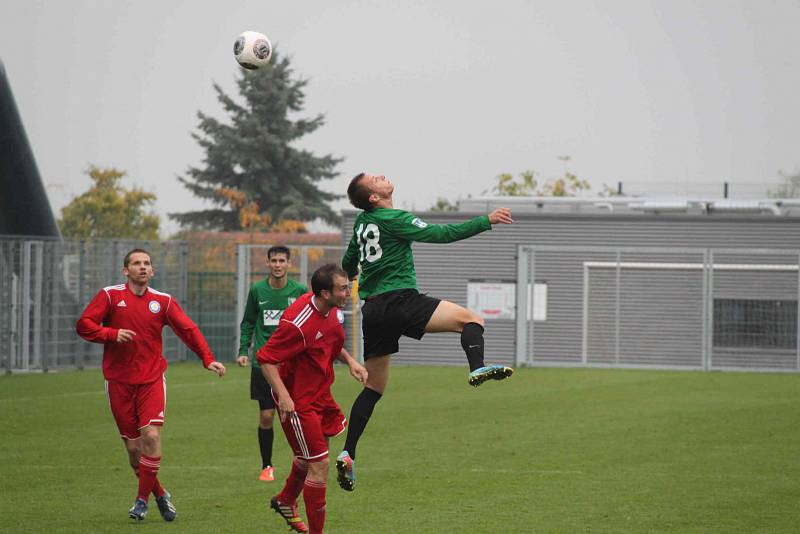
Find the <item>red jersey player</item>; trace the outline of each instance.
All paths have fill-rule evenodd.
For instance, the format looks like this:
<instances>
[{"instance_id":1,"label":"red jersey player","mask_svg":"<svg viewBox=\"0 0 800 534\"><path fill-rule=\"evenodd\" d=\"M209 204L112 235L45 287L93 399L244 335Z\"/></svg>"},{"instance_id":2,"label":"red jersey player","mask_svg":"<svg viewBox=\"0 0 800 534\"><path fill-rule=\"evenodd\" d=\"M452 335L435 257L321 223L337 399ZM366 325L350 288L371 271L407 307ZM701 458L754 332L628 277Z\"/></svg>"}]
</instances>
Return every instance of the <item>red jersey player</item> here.
<instances>
[{"instance_id":1,"label":"red jersey player","mask_svg":"<svg viewBox=\"0 0 800 534\"><path fill-rule=\"evenodd\" d=\"M148 496L151 492L155 495L159 511L166 522L175 520L176 512L169 493L162 487L157 477L161 456L160 431L164 421L166 390L164 374L167 364L162 352L162 328L168 324L182 341L201 358L205 367L221 376L226 372L223 364L216 361L205 339L197 326L183 311L171 295L157 291L148 286L154 272L149 253L142 249L134 249L125 256L122 272L128 279L128 283L102 288L87 306L77 323L77 333L86 340L104 344L103 370L110 407L128 453L131 466L139 479L137 498L129 513L130 518L141 520L146 516Z\"/></svg>"},{"instance_id":2,"label":"red jersey player","mask_svg":"<svg viewBox=\"0 0 800 534\"><path fill-rule=\"evenodd\" d=\"M297 498L302 491L311 534L321 534L324 525L328 466L328 440L345 429L346 419L331 394L330 388L334 380L333 360L338 359L348 365L351 375L363 384L367 378L366 369L343 350L344 336L342 306L350 295L347 274L335 264L327 264L313 273L311 280L312 292L301 296L285 310L278 327L269 340L256 354L265 377L271 386L283 429L294 455L291 471L281 492L271 499L271 507L286 520L291 529L297 532L310 532L297 512Z\"/></svg>"}]
</instances>

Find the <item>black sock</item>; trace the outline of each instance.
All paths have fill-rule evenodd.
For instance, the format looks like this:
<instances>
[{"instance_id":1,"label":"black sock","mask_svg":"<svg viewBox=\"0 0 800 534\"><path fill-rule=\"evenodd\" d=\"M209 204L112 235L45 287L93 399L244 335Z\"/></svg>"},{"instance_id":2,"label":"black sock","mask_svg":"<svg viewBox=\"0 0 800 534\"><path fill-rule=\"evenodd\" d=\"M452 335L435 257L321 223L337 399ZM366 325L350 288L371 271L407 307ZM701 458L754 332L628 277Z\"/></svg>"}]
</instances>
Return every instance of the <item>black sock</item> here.
<instances>
[{"instance_id":1,"label":"black sock","mask_svg":"<svg viewBox=\"0 0 800 534\"><path fill-rule=\"evenodd\" d=\"M258 438L262 461L262 469L272 465L272 452L273 448L274 432L273 428L264 429L259 426L258 429Z\"/></svg>"},{"instance_id":2,"label":"black sock","mask_svg":"<svg viewBox=\"0 0 800 534\"><path fill-rule=\"evenodd\" d=\"M466 354L471 372L477 369L484 366L484 337L483 339L484 328L478 323L471 322L464 325L461 335L461 345Z\"/></svg>"},{"instance_id":3,"label":"black sock","mask_svg":"<svg viewBox=\"0 0 800 534\"><path fill-rule=\"evenodd\" d=\"M355 459L357 443L367 424L373 412L375 405L382 396L382 394L365 387L355 400L351 409L350 418L348 425L348 430L344 448L349 454L351 458Z\"/></svg>"}]
</instances>

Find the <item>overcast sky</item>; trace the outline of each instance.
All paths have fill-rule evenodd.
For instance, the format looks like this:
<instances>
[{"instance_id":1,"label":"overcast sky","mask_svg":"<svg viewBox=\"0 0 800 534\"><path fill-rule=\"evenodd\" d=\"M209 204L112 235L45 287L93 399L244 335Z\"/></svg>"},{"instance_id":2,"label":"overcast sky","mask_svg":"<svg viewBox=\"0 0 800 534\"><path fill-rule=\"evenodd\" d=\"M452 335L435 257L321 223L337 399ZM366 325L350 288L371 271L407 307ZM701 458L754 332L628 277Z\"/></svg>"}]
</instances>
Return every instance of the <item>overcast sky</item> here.
<instances>
[{"instance_id":1,"label":"overcast sky","mask_svg":"<svg viewBox=\"0 0 800 534\"><path fill-rule=\"evenodd\" d=\"M549 179L565 172L559 156L570 155L569 168L599 191L605 183L650 183L654 192L669 184L692 191L692 184L776 182L779 170L790 172L800 169L800 0L432 1L168 1L68 1L2 0L0 7L0 53L56 216L69 199L88 188L87 165L114 166L130 173L128 183L157 193L159 214L204 206L174 179L204 155L189 133L197 128L197 110L223 117L211 85L214 80L233 95L238 67L232 56L233 39L243 30L262 31L292 60L296 73L307 78L306 115L325 113L328 123L302 141L305 148L344 157L340 177L325 184L326 189L343 193L351 176L363 170L387 175L397 183L395 206L423 210L441 196L452 199L488 190L497 174L532 169ZM167 232L177 229L163 217Z\"/></svg>"}]
</instances>

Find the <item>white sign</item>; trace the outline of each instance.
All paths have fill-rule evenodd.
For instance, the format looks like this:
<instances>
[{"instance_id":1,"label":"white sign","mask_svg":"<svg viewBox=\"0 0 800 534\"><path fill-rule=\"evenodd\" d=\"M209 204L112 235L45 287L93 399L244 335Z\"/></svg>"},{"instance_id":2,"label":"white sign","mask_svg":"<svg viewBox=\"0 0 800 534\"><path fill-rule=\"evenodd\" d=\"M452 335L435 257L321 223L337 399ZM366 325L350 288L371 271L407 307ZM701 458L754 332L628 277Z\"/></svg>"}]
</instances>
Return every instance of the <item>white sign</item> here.
<instances>
[{"instance_id":1,"label":"white sign","mask_svg":"<svg viewBox=\"0 0 800 534\"><path fill-rule=\"evenodd\" d=\"M511 283L468 282L467 287L467 307L477 313L485 319L496 319L511 320L515 319L516 289L516 283ZM529 283L528 288L528 303L527 318L536 321L547 321L547 283L535 283L533 289Z\"/></svg>"}]
</instances>

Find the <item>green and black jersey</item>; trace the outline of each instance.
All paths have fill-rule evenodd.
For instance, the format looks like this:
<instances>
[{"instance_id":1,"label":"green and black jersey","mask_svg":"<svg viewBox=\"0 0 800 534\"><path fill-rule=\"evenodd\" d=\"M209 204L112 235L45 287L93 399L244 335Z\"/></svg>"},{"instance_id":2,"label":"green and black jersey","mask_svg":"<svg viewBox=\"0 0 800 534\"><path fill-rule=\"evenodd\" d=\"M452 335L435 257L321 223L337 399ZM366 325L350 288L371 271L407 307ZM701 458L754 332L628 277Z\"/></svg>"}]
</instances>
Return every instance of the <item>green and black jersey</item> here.
<instances>
[{"instance_id":1,"label":"green and black jersey","mask_svg":"<svg viewBox=\"0 0 800 534\"><path fill-rule=\"evenodd\" d=\"M239 356L246 356L252 340L256 350L260 349L267 341L272 334L276 330L284 310L300 296L309 291L305 286L293 280L289 279L286 286L280 289L274 289L269 284L268 277L250 286L243 318L240 327L240 335ZM256 358L252 358L252 367L259 367Z\"/></svg>"},{"instance_id":2,"label":"green and black jersey","mask_svg":"<svg viewBox=\"0 0 800 534\"><path fill-rule=\"evenodd\" d=\"M355 278L360 264L359 287L359 297L365 299L374 295L398 289L417 288L416 275L411 245L415 241L431 243L447 243L462 240L492 228L487 216L480 216L462 223L440 225L427 223L413 214L399 209L379 208L372 211L360 213L356 218L351 239L341 265L351 278Z\"/></svg>"}]
</instances>

